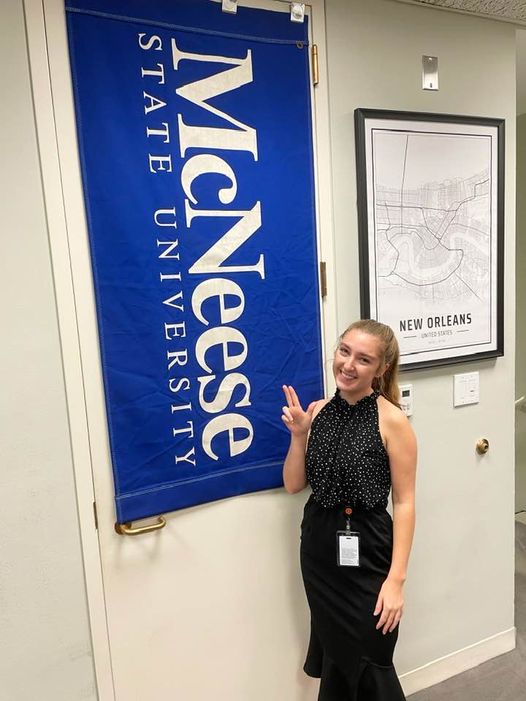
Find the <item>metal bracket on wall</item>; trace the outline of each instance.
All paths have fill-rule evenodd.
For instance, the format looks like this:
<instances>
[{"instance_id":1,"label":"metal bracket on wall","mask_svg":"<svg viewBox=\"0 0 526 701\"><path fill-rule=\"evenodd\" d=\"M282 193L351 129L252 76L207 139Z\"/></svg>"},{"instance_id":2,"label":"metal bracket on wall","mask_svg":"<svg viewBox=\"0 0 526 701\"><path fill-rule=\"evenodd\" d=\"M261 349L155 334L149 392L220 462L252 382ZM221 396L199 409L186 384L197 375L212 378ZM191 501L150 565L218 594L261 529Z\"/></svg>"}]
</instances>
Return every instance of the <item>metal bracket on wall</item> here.
<instances>
[{"instance_id":1,"label":"metal bracket on wall","mask_svg":"<svg viewBox=\"0 0 526 701\"><path fill-rule=\"evenodd\" d=\"M324 298L327 296L327 284L326 265L326 261L320 261L319 267L320 275L320 289L321 297Z\"/></svg>"},{"instance_id":2,"label":"metal bracket on wall","mask_svg":"<svg viewBox=\"0 0 526 701\"><path fill-rule=\"evenodd\" d=\"M131 522L119 523L115 523L115 530L117 534L121 535L134 536L154 532L160 530L166 526L166 521L162 516L158 516L155 523L139 527L133 527Z\"/></svg>"},{"instance_id":3,"label":"metal bracket on wall","mask_svg":"<svg viewBox=\"0 0 526 701\"><path fill-rule=\"evenodd\" d=\"M438 73L438 57L423 55L422 58L422 88L425 90L439 90Z\"/></svg>"},{"instance_id":4,"label":"metal bracket on wall","mask_svg":"<svg viewBox=\"0 0 526 701\"><path fill-rule=\"evenodd\" d=\"M313 86L318 85L319 79L319 75L318 52L318 48L316 44L313 44L311 49L312 65L312 76Z\"/></svg>"}]
</instances>

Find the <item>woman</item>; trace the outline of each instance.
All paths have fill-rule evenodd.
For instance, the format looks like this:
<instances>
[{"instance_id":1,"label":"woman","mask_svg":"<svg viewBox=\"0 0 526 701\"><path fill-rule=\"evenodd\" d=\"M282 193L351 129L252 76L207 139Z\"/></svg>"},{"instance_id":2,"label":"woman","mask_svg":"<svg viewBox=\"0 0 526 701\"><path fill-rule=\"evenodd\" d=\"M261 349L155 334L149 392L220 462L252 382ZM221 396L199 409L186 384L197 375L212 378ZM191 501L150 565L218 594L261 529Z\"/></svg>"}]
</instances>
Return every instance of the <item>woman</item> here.
<instances>
[{"instance_id":1,"label":"woman","mask_svg":"<svg viewBox=\"0 0 526 701\"><path fill-rule=\"evenodd\" d=\"M283 410L282 420L291 432L291 443L284 465L284 483L288 493L296 493L310 483L312 494L306 504L302 523L301 568L311 613L311 637L304 669L308 675L321 678L318 701L399 701L405 698L392 663L392 658L403 608L403 591L415 520L414 498L416 461L416 441L410 424L398 405L399 393L397 378L399 352L396 338L389 327L372 320L361 320L351 325L341 336L333 361L333 371L337 389L333 399L314 402L304 411L292 386L283 387L287 403ZM386 509L391 486L393 507L392 521Z\"/></svg>"}]
</instances>

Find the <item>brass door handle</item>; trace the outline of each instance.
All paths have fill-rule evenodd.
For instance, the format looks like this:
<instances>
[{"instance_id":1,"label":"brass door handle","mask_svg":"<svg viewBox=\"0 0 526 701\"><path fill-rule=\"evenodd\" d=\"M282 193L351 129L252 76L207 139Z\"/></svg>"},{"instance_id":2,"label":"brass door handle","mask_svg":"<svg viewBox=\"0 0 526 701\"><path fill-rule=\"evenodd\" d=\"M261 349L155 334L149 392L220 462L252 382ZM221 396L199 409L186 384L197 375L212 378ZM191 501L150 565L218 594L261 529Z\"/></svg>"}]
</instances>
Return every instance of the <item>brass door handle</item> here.
<instances>
[{"instance_id":1,"label":"brass door handle","mask_svg":"<svg viewBox=\"0 0 526 701\"><path fill-rule=\"evenodd\" d=\"M486 454L489 450L489 442L486 438L482 438L477 441L476 446L476 450L479 455L483 455Z\"/></svg>"},{"instance_id":2,"label":"brass door handle","mask_svg":"<svg viewBox=\"0 0 526 701\"><path fill-rule=\"evenodd\" d=\"M156 523L140 527L132 527L132 522L120 523L115 523L115 531L120 535L125 535L132 536L149 533L162 529L166 524L166 520L160 515Z\"/></svg>"}]
</instances>

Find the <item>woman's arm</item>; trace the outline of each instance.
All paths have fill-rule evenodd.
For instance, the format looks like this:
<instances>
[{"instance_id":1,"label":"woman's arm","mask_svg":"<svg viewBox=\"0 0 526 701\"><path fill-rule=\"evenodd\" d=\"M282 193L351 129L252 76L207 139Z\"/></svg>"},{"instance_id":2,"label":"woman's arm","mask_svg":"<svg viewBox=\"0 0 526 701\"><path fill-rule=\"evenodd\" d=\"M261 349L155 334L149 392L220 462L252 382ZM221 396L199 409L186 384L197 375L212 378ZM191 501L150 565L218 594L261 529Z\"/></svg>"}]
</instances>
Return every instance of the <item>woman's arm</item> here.
<instances>
[{"instance_id":1,"label":"woman's arm","mask_svg":"<svg viewBox=\"0 0 526 701\"><path fill-rule=\"evenodd\" d=\"M303 410L293 387L289 386L282 386L288 404L283 409L282 420L288 428L291 434L291 440L288 452L283 466L283 480L286 491L292 494L300 491L306 486L305 461L305 455L310 427L314 417L326 402L326 399L311 403L306 411Z\"/></svg>"},{"instance_id":2,"label":"woman's arm","mask_svg":"<svg viewBox=\"0 0 526 701\"><path fill-rule=\"evenodd\" d=\"M404 414L391 405L384 411L380 421L381 429L386 442L386 448L390 461L393 508L393 550L390 570L380 592L374 614L381 614L376 628L383 628L383 633L393 631L403 614L403 585L406 581L408 561L412 543L415 521L415 483L417 452L416 439L410 423Z\"/></svg>"},{"instance_id":3,"label":"woman's arm","mask_svg":"<svg viewBox=\"0 0 526 701\"><path fill-rule=\"evenodd\" d=\"M283 467L283 480L286 491L291 494L299 492L306 486L305 463L305 454L307 442L308 432L303 435L291 434L291 439L289 449Z\"/></svg>"},{"instance_id":4,"label":"woman's arm","mask_svg":"<svg viewBox=\"0 0 526 701\"><path fill-rule=\"evenodd\" d=\"M393 549L392 560L389 576L405 583L415 524L415 484L417 453L416 439L410 423L404 414L400 414L388 437L387 450L389 455L391 470L393 510Z\"/></svg>"}]
</instances>

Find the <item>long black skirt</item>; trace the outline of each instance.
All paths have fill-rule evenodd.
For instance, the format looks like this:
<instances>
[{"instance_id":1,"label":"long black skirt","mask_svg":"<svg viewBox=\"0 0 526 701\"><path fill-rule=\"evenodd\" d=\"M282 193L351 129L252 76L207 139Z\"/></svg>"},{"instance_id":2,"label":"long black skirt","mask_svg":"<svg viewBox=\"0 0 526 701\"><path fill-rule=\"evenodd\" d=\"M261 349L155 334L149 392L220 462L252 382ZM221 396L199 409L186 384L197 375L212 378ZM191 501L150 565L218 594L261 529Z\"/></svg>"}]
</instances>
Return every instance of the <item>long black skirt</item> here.
<instances>
[{"instance_id":1,"label":"long black skirt","mask_svg":"<svg viewBox=\"0 0 526 701\"><path fill-rule=\"evenodd\" d=\"M301 530L301 567L307 597L311 613L311 636L304 669L309 676L321 678L318 701L404 701L405 697L393 666L392 659L399 628L385 635L375 628L378 620L373 614L379 591L389 571L392 551L392 519L385 509L370 511L354 511L351 517L351 530L360 532L360 567L341 567L336 564L336 531L345 529L344 507L324 508L311 496L305 507Z\"/></svg>"}]
</instances>

